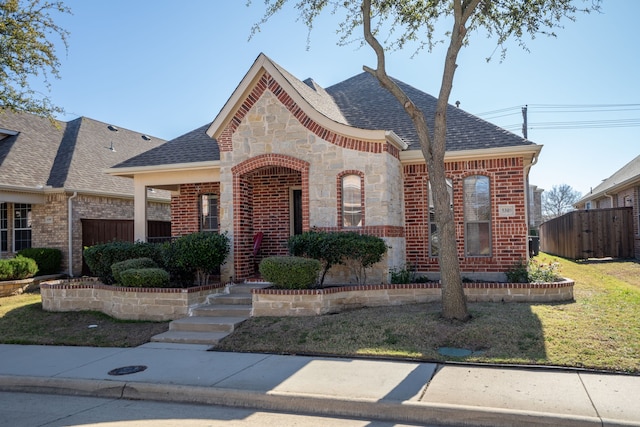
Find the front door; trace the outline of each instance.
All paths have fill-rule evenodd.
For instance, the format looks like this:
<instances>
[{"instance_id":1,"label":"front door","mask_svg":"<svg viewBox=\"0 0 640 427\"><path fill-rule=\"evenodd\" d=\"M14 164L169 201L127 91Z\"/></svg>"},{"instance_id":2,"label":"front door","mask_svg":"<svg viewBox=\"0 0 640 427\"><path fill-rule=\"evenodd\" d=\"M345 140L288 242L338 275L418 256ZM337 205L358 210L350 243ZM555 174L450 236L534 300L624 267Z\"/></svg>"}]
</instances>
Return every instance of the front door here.
<instances>
[{"instance_id":1,"label":"front door","mask_svg":"<svg viewBox=\"0 0 640 427\"><path fill-rule=\"evenodd\" d=\"M302 211L302 190L299 188L291 188L291 234L293 235L302 234L302 220L303 216Z\"/></svg>"}]
</instances>

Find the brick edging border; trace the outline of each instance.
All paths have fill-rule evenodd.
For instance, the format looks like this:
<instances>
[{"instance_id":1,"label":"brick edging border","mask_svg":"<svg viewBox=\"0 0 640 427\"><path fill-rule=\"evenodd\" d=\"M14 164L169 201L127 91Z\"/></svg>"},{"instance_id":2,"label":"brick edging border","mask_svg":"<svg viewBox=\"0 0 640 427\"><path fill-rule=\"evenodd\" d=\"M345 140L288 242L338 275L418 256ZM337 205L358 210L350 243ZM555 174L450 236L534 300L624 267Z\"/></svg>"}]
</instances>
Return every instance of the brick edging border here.
<instances>
[{"instance_id":1,"label":"brick edging border","mask_svg":"<svg viewBox=\"0 0 640 427\"><path fill-rule=\"evenodd\" d=\"M380 290L421 289L441 289L441 284L436 282L430 282L426 283L389 284L371 285L349 285L316 289L284 289L262 288L254 289L250 292L254 294L269 295L319 295L343 292ZM566 279L556 282L532 283L479 282L463 283L464 289L554 289L574 286L575 282L570 279Z\"/></svg>"}]
</instances>

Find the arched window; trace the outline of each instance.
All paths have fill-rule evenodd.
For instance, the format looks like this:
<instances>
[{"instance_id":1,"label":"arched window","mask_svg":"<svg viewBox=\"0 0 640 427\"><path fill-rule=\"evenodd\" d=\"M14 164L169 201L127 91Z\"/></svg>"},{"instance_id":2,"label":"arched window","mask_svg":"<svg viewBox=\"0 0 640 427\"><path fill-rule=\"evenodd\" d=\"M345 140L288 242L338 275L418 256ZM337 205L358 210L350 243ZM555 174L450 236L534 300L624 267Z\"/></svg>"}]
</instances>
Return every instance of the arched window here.
<instances>
[{"instance_id":1,"label":"arched window","mask_svg":"<svg viewBox=\"0 0 640 427\"><path fill-rule=\"evenodd\" d=\"M465 178L463 186L464 196L465 247L465 252L466 256L491 256L491 211L490 182L489 178L485 176L476 175Z\"/></svg>"},{"instance_id":2,"label":"arched window","mask_svg":"<svg viewBox=\"0 0 640 427\"><path fill-rule=\"evenodd\" d=\"M348 174L341 177L341 186L342 204L341 208L342 212L342 227L361 227L363 224L362 181L361 176L354 174Z\"/></svg>"},{"instance_id":3,"label":"arched window","mask_svg":"<svg viewBox=\"0 0 640 427\"><path fill-rule=\"evenodd\" d=\"M429 217L428 216L429 224L429 236L430 256L435 257L439 256L440 241L436 223L435 220L435 205L431 186L430 182L427 182L428 191ZM451 208L453 209L453 184L451 179L446 179L446 183L449 197L449 203Z\"/></svg>"}]
</instances>

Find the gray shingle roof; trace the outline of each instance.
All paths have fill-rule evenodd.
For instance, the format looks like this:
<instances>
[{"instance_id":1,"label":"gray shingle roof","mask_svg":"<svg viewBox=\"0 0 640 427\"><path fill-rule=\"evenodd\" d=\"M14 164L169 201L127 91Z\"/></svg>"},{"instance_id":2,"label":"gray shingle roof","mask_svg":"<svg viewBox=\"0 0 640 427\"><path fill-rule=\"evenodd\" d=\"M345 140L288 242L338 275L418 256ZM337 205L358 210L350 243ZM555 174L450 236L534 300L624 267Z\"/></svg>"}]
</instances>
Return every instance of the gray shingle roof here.
<instances>
[{"instance_id":1,"label":"gray shingle roof","mask_svg":"<svg viewBox=\"0 0 640 427\"><path fill-rule=\"evenodd\" d=\"M410 119L402 107L392 95L378 83L377 79L368 73L365 72L325 89L333 98L350 125L366 129L381 129L393 131L409 145L409 149L420 149L417 134ZM453 151L490 148L498 148L533 144L533 143L451 105L447 109L447 151ZM436 98L400 81L396 81L402 89L424 113L432 131L437 100Z\"/></svg>"},{"instance_id":2,"label":"gray shingle roof","mask_svg":"<svg viewBox=\"0 0 640 427\"><path fill-rule=\"evenodd\" d=\"M70 190L83 190L108 193L116 195L133 195L133 180L126 178L110 176L103 171L131 157L162 145L165 141L157 138L144 136L140 133L120 128L116 131L110 130L108 124L84 117L67 122L57 121L58 127L53 126L49 120L27 113L14 113L6 111L0 113L0 128L16 131L20 133L0 140L0 185L27 187L48 186Z\"/></svg>"},{"instance_id":3,"label":"gray shingle roof","mask_svg":"<svg viewBox=\"0 0 640 427\"><path fill-rule=\"evenodd\" d=\"M209 124L206 124L147 152L131 158L115 166L116 168L166 165L195 162L210 161L215 161L220 159L219 148L217 142L206 134Z\"/></svg>"},{"instance_id":4,"label":"gray shingle roof","mask_svg":"<svg viewBox=\"0 0 640 427\"><path fill-rule=\"evenodd\" d=\"M294 89L315 109L333 121L364 129L384 130L393 131L409 145L409 149L420 150L419 143L412 122L394 97L381 87L374 77L365 72L325 89L321 88L311 79L301 81L274 62L268 59ZM447 150L451 151L531 145L533 143L455 107L449 105L448 112ZM220 156L217 142L205 133L209 125L205 125L173 140L166 144L116 165L115 168L154 166L219 160ZM437 99L405 83L397 82L407 94L425 113L428 123L432 126Z\"/></svg>"}]
</instances>

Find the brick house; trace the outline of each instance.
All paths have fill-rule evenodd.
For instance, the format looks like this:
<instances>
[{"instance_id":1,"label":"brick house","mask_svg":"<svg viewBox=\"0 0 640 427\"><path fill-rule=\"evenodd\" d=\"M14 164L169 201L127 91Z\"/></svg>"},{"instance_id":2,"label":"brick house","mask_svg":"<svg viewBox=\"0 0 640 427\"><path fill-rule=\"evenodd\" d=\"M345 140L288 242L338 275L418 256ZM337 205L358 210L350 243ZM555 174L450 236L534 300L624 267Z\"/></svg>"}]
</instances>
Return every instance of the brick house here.
<instances>
[{"instance_id":1,"label":"brick house","mask_svg":"<svg viewBox=\"0 0 640 427\"><path fill-rule=\"evenodd\" d=\"M625 165L590 191L574 204L575 209L597 209L627 207L632 207L633 211L634 224L633 228L634 240L635 258L640 259L640 155Z\"/></svg>"},{"instance_id":2,"label":"brick house","mask_svg":"<svg viewBox=\"0 0 640 427\"><path fill-rule=\"evenodd\" d=\"M222 279L242 280L252 275L261 257L287 253L286 242L290 235L311 229L338 231L351 230L383 237L390 247L386 258L367 276L373 284L388 281L389 270L411 264L417 271L435 278L439 276L437 231L430 211L429 176L413 125L397 101L365 72L325 89L312 80L301 81L261 53L212 122L109 169L109 174L134 178L136 200L136 238L144 240L145 199L147 186L174 191L171 203L172 233L177 236L201 230L227 232L234 248L222 271ZM504 279L504 271L528 254L528 173L542 147L454 107L449 106L446 163L456 224L461 267L466 278ZM398 82L429 119L434 116L436 98L405 84ZM346 271L334 270L327 282L348 283L353 281ZM254 259L253 238L259 232L264 233L260 250Z\"/></svg>"},{"instance_id":3,"label":"brick house","mask_svg":"<svg viewBox=\"0 0 640 427\"><path fill-rule=\"evenodd\" d=\"M54 124L47 119L31 114L0 111L0 256L11 257L20 249L31 247L59 248L63 254L63 269L71 275L78 275L82 272L83 220L133 220L133 180L104 174L104 170L131 157L159 146L165 141L83 117L67 122L58 121ZM170 195L153 190L148 207L148 216L150 220L170 221Z\"/></svg>"}]
</instances>

